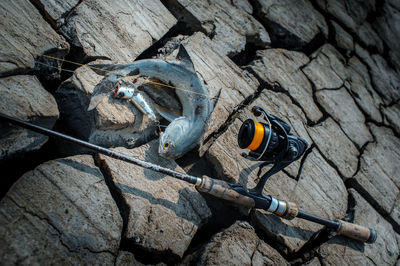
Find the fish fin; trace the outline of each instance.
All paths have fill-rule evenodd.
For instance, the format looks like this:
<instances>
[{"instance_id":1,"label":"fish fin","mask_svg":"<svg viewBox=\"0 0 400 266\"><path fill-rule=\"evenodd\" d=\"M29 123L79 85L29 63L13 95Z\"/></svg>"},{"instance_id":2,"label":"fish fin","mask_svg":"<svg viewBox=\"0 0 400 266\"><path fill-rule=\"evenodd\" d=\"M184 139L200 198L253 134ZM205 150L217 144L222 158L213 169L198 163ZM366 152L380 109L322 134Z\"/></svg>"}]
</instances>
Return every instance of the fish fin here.
<instances>
[{"instance_id":1,"label":"fish fin","mask_svg":"<svg viewBox=\"0 0 400 266\"><path fill-rule=\"evenodd\" d=\"M179 117L183 116L182 115L179 111L175 110L173 110L160 106L156 104L155 103L155 108L158 113L163 117L170 122L171 122Z\"/></svg>"},{"instance_id":2,"label":"fish fin","mask_svg":"<svg viewBox=\"0 0 400 266\"><path fill-rule=\"evenodd\" d=\"M92 97L91 98L87 111L90 111L97 107L98 104L105 98L106 94L100 94L96 95Z\"/></svg>"},{"instance_id":3,"label":"fish fin","mask_svg":"<svg viewBox=\"0 0 400 266\"><path fill-rule=\"evenodd\" d=\"M187 51L182 44L180 44L178 53L176 57L180 62L193 72L195 73L195 69L192 61Z\"/></svg>"}]
</instances>

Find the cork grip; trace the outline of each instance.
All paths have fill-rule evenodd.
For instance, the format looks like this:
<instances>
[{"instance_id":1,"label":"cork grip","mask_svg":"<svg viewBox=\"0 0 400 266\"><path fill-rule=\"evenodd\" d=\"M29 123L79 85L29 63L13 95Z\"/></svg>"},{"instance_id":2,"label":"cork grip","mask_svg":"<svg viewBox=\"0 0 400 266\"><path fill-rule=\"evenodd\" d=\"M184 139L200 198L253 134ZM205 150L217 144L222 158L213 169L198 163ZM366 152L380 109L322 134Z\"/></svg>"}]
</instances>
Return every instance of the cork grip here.
<instances>
[{"instance_id":1,"label":"cork grip","mask_svg":"<svg viewBox=\"0 0 400 266\"><path fill-rule=\"evenodd\" d=\"M199 191L205 192L214 196L220 198L233 202L234 202L247 207L252 208L256 205L252 198L242 195L231 188L228 183L221 180L217 180L210 178L206 176L203 176L201 184L197 187Z\"/></svg>"},{"instance_id":2,"label":"cork grip","mask_svg":"<svg viewBox=\"0 0 400 266\"><path fill-rule=\"evenodd\" d=\"M357 240L364 242L370 243L374 243L376 239L376 232L372 229L370 229L366 227L354 224L340 220L338 220L341 226L340 227L337 231L338 234L341 235Z\"/></svg>"},{"instance_id":3,"label":"cork grip","mask_svg":"<svg viewBox=\"0 0 400 266\"><path fill-rule=\"evenodd\" d=\"M291 220L295 218L297 216L298 212L298 208L296 204L292 202L287 202L287 209L283 216L281 217L288 220Z\"/></svg>"}]
</instances>

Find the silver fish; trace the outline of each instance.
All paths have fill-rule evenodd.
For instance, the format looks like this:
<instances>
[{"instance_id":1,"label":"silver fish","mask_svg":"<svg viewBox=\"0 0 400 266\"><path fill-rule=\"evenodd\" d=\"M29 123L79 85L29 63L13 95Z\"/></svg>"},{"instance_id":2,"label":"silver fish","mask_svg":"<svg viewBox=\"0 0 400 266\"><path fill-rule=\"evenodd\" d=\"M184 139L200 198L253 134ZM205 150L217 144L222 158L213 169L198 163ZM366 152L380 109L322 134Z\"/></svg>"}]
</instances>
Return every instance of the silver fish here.
<instances>
[{"instance_id":1,"label":"silver fish","mask_svg":"<svg viewBox=\"0 0 400 266\"><path fill-rule=\"evenodd\" d=\"M171 122L160 136L158 153L163 157L169 159L177 159L195 147L205 132L212 110L212 105L208 91L203 82L197 75L194 69L193 63L184 47L181 45L177 56L178 62L169 62L157 59L151 59L139 60L129 64L113 65L92 65L97 73L104 75L103 71L99 72L96 69L102 69L110 73L109 79L114 82L126 76L131 76L142 75L158 79L167 84L172 84L176 88L176 93L182 105L183 109L182 116L178 117L174 114L160 108L156 108L159 114Z\"/></svg>"},{"instance_id":2,"label":"silver fish","mask_svg":"<svg viewBox=\"0 0 400 266\"><path fill-rule=\"evenodd\" d=\"M114 93L114 97L116 97L126 99L132 99L132 101L139 110L143 113L148 115L152 120L156 120L156 116L153 110L139 91L134 85L126 82L119 82L115 88Z\"/></svg>"}]
</instances>

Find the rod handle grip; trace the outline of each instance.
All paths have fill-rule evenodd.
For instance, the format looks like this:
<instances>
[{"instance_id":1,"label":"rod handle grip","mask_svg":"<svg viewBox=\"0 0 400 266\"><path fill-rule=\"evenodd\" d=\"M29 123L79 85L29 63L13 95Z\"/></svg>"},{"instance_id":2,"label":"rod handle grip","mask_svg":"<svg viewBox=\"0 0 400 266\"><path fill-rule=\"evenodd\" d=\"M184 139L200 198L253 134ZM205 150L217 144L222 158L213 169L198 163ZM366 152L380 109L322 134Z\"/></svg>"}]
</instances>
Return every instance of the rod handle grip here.
<instances>
[{"instance_id":1,"label":"rod handle grip","mask_svg":"<svg viewBox=\"0 0 400 266\"><path fill-rule=\"evenodd\" d=\"M241 194L231 188L227 182L221 180L217 180L203 175L201 184L196 186L199 191L207 193L212 195L218 198L224 199L250 208L255 208L255 201L251 198Z\"/></svg>"},{"instance_id":2,"label":"rod handle grip","mask_svg":"<svg viewBox=\"0 0 400 266\"><path fill-rule=\"evenodd\" d=\"M357 240L368 243L374 243L376 239L377 235L375 231L375 230L359 225L340 220L337 221L340 223L340 227L337 231L338 234L341 235Z\"/></svg>"}]
</instances>

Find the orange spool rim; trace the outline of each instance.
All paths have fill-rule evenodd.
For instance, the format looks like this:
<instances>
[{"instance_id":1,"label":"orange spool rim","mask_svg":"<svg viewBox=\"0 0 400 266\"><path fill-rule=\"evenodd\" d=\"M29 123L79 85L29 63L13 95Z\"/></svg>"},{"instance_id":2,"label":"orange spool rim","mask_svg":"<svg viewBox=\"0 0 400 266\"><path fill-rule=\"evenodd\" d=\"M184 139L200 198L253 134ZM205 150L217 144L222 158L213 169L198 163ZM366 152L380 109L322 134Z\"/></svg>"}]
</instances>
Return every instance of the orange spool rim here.
<instances>
[{"instance_id":1,"label":"orange spool rim","mask_svg":"<svg viewBox=\"0 0 400 266\"><path fill-rule=\"evenodd\" d=\"M264 127L261 123L257 122L254 122L255 126L255 131L253 139L249 146L246 148L253 151L257 150L260 146L263 140L264 136Z\"/></svg>"}]
</instances>

